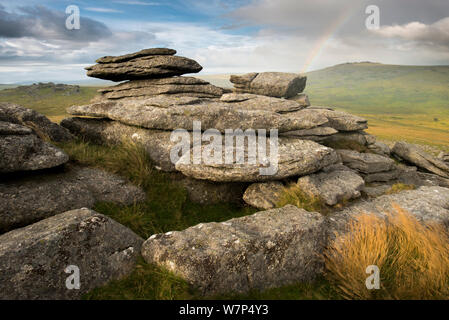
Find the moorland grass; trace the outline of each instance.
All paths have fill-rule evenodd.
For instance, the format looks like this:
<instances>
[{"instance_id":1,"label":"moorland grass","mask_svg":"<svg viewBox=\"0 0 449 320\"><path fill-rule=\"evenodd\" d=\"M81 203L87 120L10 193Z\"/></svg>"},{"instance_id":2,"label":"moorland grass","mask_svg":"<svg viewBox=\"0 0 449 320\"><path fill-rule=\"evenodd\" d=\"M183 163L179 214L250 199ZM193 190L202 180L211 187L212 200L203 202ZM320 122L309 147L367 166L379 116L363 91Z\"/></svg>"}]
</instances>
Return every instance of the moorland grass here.
<instances>
[{"instance_id":1,"label":"moorland grass","mask_svg":"<svg viewBox=\"0 0 449 320\"><path fill-rule=\"evenodd\" d=\"M326 276L340 295L347 299L449 299L449 235L443 226L434 224L424 225L411 215L396 205L393 212L387 214L386 219L370 214L363 214L350 223L348 234L340 234L325 252ZM371 265L376 265L380 271L380 290L368 290L365 283L367 277L366 268Z\"/></svg>"}]
</instances>

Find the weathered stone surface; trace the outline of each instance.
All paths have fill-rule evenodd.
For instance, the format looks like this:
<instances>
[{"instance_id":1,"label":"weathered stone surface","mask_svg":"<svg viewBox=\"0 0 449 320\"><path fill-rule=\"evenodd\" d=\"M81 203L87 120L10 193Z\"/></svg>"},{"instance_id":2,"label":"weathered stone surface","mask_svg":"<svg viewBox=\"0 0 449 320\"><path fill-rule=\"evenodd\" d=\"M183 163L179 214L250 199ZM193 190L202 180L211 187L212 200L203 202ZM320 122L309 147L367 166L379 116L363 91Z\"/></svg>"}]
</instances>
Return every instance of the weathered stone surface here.
<instances>
[{"instance_id":1,"label":"weathered stone surface","mask_svg":"<svg viewBox=\"0 0 449 320\"><path fill-rule=\"evenodd\" d=\"M27 135L32 134L33 131L29 128L24 126L8 122L0 121L0 135Z\"/></svg>"},{"instance_id":2,"label":"weathered stone surface","mask_svg":"<svg viewBox=\"0 0 449 320\"><path fill-rule=\"evenodd\" d=\"M190 200L195 203L203 204L203 205L223 203L229 203L240 204L247 184L241 183L218 183L202 180L193 179L185 176L180 173L173 175L172 180L184 187Z\"/></svg>"},{"instance_id":3,"label":"weathered stone surface","mask_svg":"<svg viewBox=\"0 0 449 320\"><path fill-rule=\"evenodd\" d=\"M252 73L239 76L233 74L230 78L230 82L234 83L234 91L240 93L250 93L280 98L290 98L295 96L303 91L306 85L307 77L292 73L270 72L264 72L262 73Z\"/></svg>"},{"instance_id":4,"label":"weathered stone surface","mask_svg":"<svg viewBox=\"0 0 449 320\"><path fill-rule=\"evenodd\" d=\"M143 99L163 94L166 95L171 95L182 94L187 96L195 94L198 97L221 97L224 92L224 89L215 86L203 80L192 77L173 77L169 78L151 79L130 81L114 86L107 87L99 90L101 95L95 99L98 101L106 99L114 100L121 99ZM172 99L176 99L174 96Z\"/></svg>"},{"instance_id":5,"label":"weathered stone surface","mask_svg":"<svg viewBox=\"0 0 449 320\"><path fill-rule=\"evenodd\" d=\"M166 55L149 55L118 62L100 63L86 68L88 76L113 81L134 80L175 76L177 76L188 73L196 73L202 70L202 66L192 59L178 56Z\"/></svg>"},{"instance_id":6,"label":"weathered stone surface","mask_svg":"<svg viewBox=\"0 0 449 320\"><path fill-rule=\"evenodd\" d=\"M391 186L390 185L382 184L381 185L371 186L364 186L361 191L364 195L370 198L375 198L386 194L391 188Z\"/></svg>"},{"instance_id":7,"label":"weathered stone surface","mask_svg":"<svg viewBox=\"0 0 449 320\"><path fill-rule=\"evenodd\" d=\"M27 227L15 230L0 236L0 299L31 299L79 299L81 295L96 287L101 286L112 280L118 279L130 273L134 268L143 240L130 230L109 218L86 208L63 213L41 221ZM66 279L72 274L74 270L65 271L68 266L78 266L80 274L80 289L68 290L66 286Z\"/></svg>"},{"instance_id":8,"label":"weathered stone surface","mask_svg":"<svg viewBox=\"0 0 449 320\"><path fill-rule=\"evenodd\" d=\"M294 101L283 99L252 94L246 93L229 93L223 95L220 100L224 102L232 103L232 106L237 109L246 110L264 110L279 113L287 113L297 111L304 109L304 106Z\"/></svg>"},{"instance_id":9,"label":"weathered stone surface","mask_svg":"<svg viewBox=\"0 0 449 320\"><path fill-rule=\"evenodd\" d=\"M368 149L372 152L378 154L386 156L390 156L391 152L389 146L384 143L380 142L375 142L374 144L368 145Z\"/></svg>"},{"instance_id":10,"label":"weathered stone surface","mask_svg":"<svg viewBox=\"0 0 449 320\"><path fill-rule=\"evenodd\" d=\"M133 53L120 56L107 56L100 58L95 61L98 63L116 63L128 61L133 59L142 57L146 56L163 55L175 55L177 50L165 48L151 48L149 49L145 49L138 52Z\"/></svg>"},{"instance_id":11,"label":"weathered stone surface","mask_svg":"<svg viewBox=\"0 0 449 320\"><path fill-rule=\"evenodd\" d=\"M329 121L328 127L329 126L339 131L355 131L367 129L367 120L360 117L349 114L344 112L331 110L324 108L313 108L309 107L308 109L314 110L315 112L323 115L327 117Z\"/></svg>"},{"instance_id":12,"label":"weathered stone surface","mask_svg":"<svg viewBox=\"0 0 449 320\"><path fill-rule=\"evenodd\" d=\"M339 132L326 138L323 143L330 146L330 147L334 146L345 145L348 149L350 148L359 149L360 152L360 147L371 146L372 136L362 131L350 131L348 132Z\"/></svg>"},{"instance_id":13,"label":"weathered stone surface","mask_svg":"<svg viewBox=\"0 0 449 320\"><path fill-rule=\"evenodd\" d=\"M150 158L158 169L169 172L176 171L175 166L170 159L170 151L177 143L170 141L171 131L150 130L124 124L117 121L113 121L105 119L79 118L68 118L61 121L61 125L69 130L75 135L97 144L103 144L114 145L119 144L125 141L132 141L140 143L144 147Z\"/></svg>"},{"instance_id":14,"label":"weathered stone surface","mask_svg":"<svg viewBox=\"0 0 449 320\"><path fill-rule=\"evenodd\" d=\"M440 152L438 156L438 159L442 160L446 162L449 162L449 153L441 152Z\"/></svg>"},{"instance_id":15,"label":"weathered stone surface","mask_svg":"<svg viewBox=\"0 0 449 320\"><path fill-rule=\"evenodd\" d=\"M433 222L442 224L449 228L449 188L434 187L421 187L415 190L411 190L389 195L384 195L368 201L361 201L331 216L328 221L329 225L329 235L332 235L334 231L341 232L345 232L349 221L361 214L375 214L379 216L384 217L386 213L394 211L393 205L398 206L413 215L420 221L428 223Z\"/></svg>"},{"instance_id":16,"label":"weathered stone surface","mask_svg":"<svg viewBox=\"0 0 449 320\"><path fill-rule=\"evenodd\" d=\"M400 158L421 168L438 175L444 178L449 178L449 165L443 161L434 157L418 147L404 142L396 142L392 150L392 153Z\"/></svg>"},{"instance_id":17,"label":"weathered stone surface","mask_svg":"<svg viewBox=\"0 0 449 320\"><path fill-rule=\"evenodd\" d=\"M380 155L368 153L361 153L351 150L337 150L337 152L341 158L344 164L350 168L366 174L368 174L391 171L396 168L394 160Z\"/></svg>"},{"instance_id":18,"label":"weathered stone surface","mask_svg":"<svg viewBox=\"0 0 449 320\"><path fill-rule=\"evenodd\" d=\"M246 190L243 196L243 200L248 204L254 207L259 209L266 210L275 208L280 199L280 197L284 189L284 185L278 181L271 181L273 182L255 183L250 185Z\"/></svg>"},{"instance_id":19,"label":"weathered stone surface","mask_svg":"<svg viewBox=\"0 0 449 320\"><path fill-rule=\"evenodd\" d=\"M278 154L272 156L277 158L277 166L276 159L271 158L269 152L270 138L267 138L267 146L266 163L262 164L256 160L254 165L249 160L255 160L252 154L248 155L248 149L247 145L243 149L235 147L230 154L234 154L234 161L227 165L225 161L226 148L222 147L221 161L206 163L203 155L211 153L204 144L201 150L203 157L198 165L191 161L193 158L192 152L184 154L175 165L176 169L180 171L185 175L197 179L214 181L219 182L258 182L280 180L288 177L306 175L318 171L323 168L339 161L338 156L334 150L318 144L312 141L296 139L283 138L279 138L278 143ZM260 169L262 168L267 169L270 167L274 170L268 175L262 175ZM244 155L240 164L236 160L236 154L241 151Z\"/></svg>"},{"instance_id":20,"label":"weathered stone surface","mask_svg":"<svg viewBox=\"0 0 449 320\"><path fill-rule=\"evenodd\" d=\"M5 231L30 224L40 220L66 211L85 207L92 208L96 202L111 202L119 204L129 205L145 199L145 194L141 189L129 184L123 179L99 169L76 167L70 167L67 171L55 172L50 172L43 174L28 175L21 177L15 176L3 178L0 184L0 231Z\"/></svg>"},{"instance_id":21,"label":"weathered stone surface","mask_svg":"<svg viewBox=\"0 0 449 320\"><path fill-rule=\"evenodd\" d=\"M294 101L298 103L302 106L304 107L308 107L311 105L310 102L308 95L304 94L305 93L301 93L289 98L289 100L290 100Z\"/></svg>"},{"instance_id":22,"label":"weathered stone surface","mask_svg":"<svg viewBox=\"0 0 449 320\"><path fill-rule=\"evenodd\" d=\"M72 137L69 132L55 123L51 122L47 117L31 109L25 108L16 104L4 102L0 102L0 121L8 122L25 126L32 129L36 134L42 138L49 138L52 140L57 142L68 141L72 139Z\"/></svg>"},{"instance_id":23,"label":"weathered stone surface","mask_svg":"<svg viewBox=\"0 0 449 320\"><path fill-rule=\"evenodd\" d=\"M396 168L395 169L388 171L378 172L366 174L362 174L363 177L366 183L377 182L386 182L391 181L396 179L400 176L401 172L402 171Z\"/></svg>"},{"instance_id":24,"label":"weathered stone surface","mask_svg":"<svg viewBox=\"0 0 449 320\"><path fill-rule=\"evenodd\" d=\"M39 138L33 133L24 134L27 130L27 128L22 126L16 125L14 130L21 130L20 134L4 135L0 135L0 173L8 173L20 171L28 171L44 169L55 167L66 163L69 159L67 155L61 150Z\"/></svg>"},{"instance_id":25,"label":"weathered stone surface","mask_svg":"<svg viewBox=\"0 0 449 320\"><path fill-rule=\"evenodd\" d=\"M297 184L303 191L313 196L321 198L326 204L332 206L342 202L360 197L361 195L360 191L364 185L364 180L357 174L349 170L336 170L329 172L323 172L299 178Z\"/></svg>"},{"instance_id":26,"label":"weathered stone surface","mask_svg":"<svg viewBox=\"0 0 449 320\"><path fill-rule=\"evenodd\" d=\"M329 137L338 133L338 131L330 127L328 127L324 125L325 126L320 126L310 129L306 129L287 132L281 133L281 136L292 137L297 137L306 140L310 140L318 142L328 139Z\"/></svg>"},{"instance_id":27,"label":"weathered stone surface","mask_svg":"<svg viewBox=\"0 0 449 320\"><path fill-rule=\"evenodd\" d=\"M282 132L313 128L327 123L327 118L311 110L306 109L286 114L281 114L264 110L245 110L234 108L232 104L221 102L208 102L201 104L176 105L165 108L152 105L152 101L142 100L143 101L109 102L103 102L80 106L73 106L68 109L69 114L80 116L88 116L106 118L119 121L123 123L151 129L169 130L182 129L193 131L193 121L200 121L203 129L213 128L223 132L227 129L240 129L244 130L251 129L276 129Z\"/></svg>"},{"instance_id":28,"label":"weathered stone surface","mask_svg":"<svg viewBox=\"0 0 449 320\"><path fill-rule=\"evenodd\" d=\"M142 247L142 255L147 262L162 266L184 278L199 290L201 295L210 296L226 293L242 293L254 289L263 289L312 280L322 269L322 262L319 256L323 249L324 239L323 217L318 213L311 213L293 206L287 206L280 209L275 209L221 223L200 224L180 232L172 232L151 236Z\"/></svg>"}]
</instances>

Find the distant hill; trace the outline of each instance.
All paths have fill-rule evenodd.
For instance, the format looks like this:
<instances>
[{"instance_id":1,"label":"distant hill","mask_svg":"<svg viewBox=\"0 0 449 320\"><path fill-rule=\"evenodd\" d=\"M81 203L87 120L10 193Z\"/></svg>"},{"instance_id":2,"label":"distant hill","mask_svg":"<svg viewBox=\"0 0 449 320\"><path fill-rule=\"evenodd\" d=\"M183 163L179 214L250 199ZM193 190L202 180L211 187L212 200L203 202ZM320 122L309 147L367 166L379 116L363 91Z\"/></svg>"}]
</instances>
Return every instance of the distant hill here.
<instances>
[{"instance_id":1,"label":"distant hill","mask_svg":"<svg viewBox=\"0 0 449 320\"><path fill-rule=\"evenodd\" d=\"M431 113L449 115L449 66L410 66L388 65L373 63L348 63L308 73L308 82L306 90L314 104L319 103L340 107L360 113L373 114L427 114Z\"/></svg>"},{"instance_id":2,"label":"distant hill","mask_svg":"<svg viewBox=\"0 0 449 320\"><path fill-rule=\"evenodd\" d=\"M369 120L370 132L384 139L403 140L414 142L449 146L449 66L411 66L389 65L374 63L347 63L308 73L306 92L309 96L312 104L329 106L363 116Z\"/></svg>"},{"instance_id":3,"label":"distant hill","mask_svg":"<svg viewBox=\"0 0 449 320\"><path fill-rule=\"evenodd\" d=\"M72 85L48 83L39 83L37 84L21 86L0 90L0 102L13 102L38 111L48 116L54 120L59 120L65 116L65 109L70 106L77 104L85 104L95 95L98 88L92 87L81 87L77 85Z\"/></svg>"}]
</instances>

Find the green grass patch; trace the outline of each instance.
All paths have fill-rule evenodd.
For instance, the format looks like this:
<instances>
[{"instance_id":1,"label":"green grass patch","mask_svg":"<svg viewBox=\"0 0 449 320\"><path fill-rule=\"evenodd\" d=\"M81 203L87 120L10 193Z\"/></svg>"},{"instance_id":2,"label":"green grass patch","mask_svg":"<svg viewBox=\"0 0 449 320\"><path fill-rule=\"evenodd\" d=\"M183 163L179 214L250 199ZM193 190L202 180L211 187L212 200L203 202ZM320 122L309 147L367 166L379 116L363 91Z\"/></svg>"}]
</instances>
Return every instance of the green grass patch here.
<instances>
[{"instance_id":1,"label":"green grass patch","mask_svg":"<svg viewBox=\"0 0 449 320\"><path fill-rule=\"evenodd\" d=\"M296 206L303 209L307 211L315 212L326 213L329 209L325 204L323 200L319 197L313 196L301 189L295 182L284 188L284 189L280 196L277 206L279 208L283 207L288 204Z\"/></svg>"}]
</instances>

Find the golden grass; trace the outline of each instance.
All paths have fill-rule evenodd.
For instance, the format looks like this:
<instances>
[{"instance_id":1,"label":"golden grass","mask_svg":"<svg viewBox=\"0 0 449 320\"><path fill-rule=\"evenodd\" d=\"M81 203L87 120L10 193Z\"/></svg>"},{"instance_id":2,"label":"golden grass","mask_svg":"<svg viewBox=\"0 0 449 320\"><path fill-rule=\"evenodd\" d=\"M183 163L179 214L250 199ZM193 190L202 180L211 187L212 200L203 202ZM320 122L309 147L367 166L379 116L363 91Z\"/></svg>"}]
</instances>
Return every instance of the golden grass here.
<instances>
[{"instance_id":1,"label":"golden grass","mask_svg":"<svg viewBox=\"0 0 449 320\"><path fill-rule=\"evenodd\" d=\"M300 188L295 182L286 187L280 195L277 205L280 208L286 205L290 204L309 211L322 212L320 213L326 212L327 208L322 199L318 197L311 195Z\"/></svg>"},{"instance_id":2,"label":"golden grass","mask_svg":"<svg viewBox=\"0 0 449 320\"><path fill-rule=\"evenodd\" d=\"M326 277L336 288L345 299L449 299L449 236L446 230L440 225L430 224L424 225L398 206L394 206L394 212L387 214L385 219L379 217L372 214L365 214L360 216L349 225L349 232L343 235L337 235L336 240L332 243L324 254L326 263ZM379 266L381 283L379 290L367 290L365 283L367 277L366 268L371 265Z\"/></svg>"}]
</instances>

